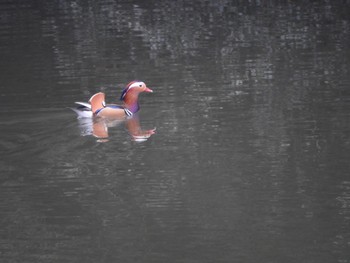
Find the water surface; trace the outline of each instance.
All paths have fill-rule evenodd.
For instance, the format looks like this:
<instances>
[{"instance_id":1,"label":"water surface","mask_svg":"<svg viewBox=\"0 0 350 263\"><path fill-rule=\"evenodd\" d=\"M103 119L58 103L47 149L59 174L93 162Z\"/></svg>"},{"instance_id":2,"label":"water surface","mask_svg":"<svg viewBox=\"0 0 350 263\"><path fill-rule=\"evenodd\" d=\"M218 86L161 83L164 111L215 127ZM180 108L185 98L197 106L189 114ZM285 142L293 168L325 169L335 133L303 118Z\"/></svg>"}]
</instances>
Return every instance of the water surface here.
<instances>
[{"instance_id":1,"label":"water surface","mask_svg":"<svg viewBox=\"0 0 350 263\"><path fill-rule=\"evenodd\" d=\"M0 216L0 262L288 262L349 262L350 256L349 101L349 6L349 1L288 2L174 1L149 2L137 1L29 1L5 2L0 4L0 128ZM124 86L133 79L144 80L155 93L141 95L140 127L144 130L156 128L157 132L146 140L136 142L124 122L108 124L108 139L102 140L92 135L89 120L82 124L70 109L75 101L86 101L96 92L106 92L107 102L116 103Z\"/></svg>"}]
</instances>

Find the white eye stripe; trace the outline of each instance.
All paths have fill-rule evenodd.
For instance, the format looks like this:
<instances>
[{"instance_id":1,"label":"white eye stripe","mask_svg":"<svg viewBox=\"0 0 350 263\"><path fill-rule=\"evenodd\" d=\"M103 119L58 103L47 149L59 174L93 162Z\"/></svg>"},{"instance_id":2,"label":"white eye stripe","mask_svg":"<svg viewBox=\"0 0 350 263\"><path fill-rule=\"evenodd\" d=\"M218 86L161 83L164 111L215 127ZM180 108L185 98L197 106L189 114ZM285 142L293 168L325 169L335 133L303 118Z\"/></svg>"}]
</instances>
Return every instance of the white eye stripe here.
<instances>
[{"instance_id":1,"label":"white eye stripe","mask_svg":"<svg viewBox=\"0 0 350 263\"><path fill-rule=\"evenodd\" d=\"M136 87L140 87L141 84L141 86L145 84L142 82L137 82L133 83L132 85L130 85L128 89L130 89Z\"/></svg>"}]
</instances>

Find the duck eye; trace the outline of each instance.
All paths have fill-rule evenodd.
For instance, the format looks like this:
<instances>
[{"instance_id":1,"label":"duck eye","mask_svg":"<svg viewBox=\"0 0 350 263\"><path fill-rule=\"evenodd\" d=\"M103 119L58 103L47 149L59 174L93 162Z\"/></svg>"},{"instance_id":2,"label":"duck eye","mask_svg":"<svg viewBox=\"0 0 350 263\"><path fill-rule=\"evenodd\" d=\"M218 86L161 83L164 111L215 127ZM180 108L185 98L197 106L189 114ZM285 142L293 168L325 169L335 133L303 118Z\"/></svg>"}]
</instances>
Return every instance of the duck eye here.
<instances>
[{"instance_id":1,"label":"duck eye","mask_svg":"<svg viewBox=\"0 0 350 263\"><path fill-rule=\"evenodd\" d=\"M139 86L140 87L142 87L141 83Z\"/></svg>"}]
</instances>

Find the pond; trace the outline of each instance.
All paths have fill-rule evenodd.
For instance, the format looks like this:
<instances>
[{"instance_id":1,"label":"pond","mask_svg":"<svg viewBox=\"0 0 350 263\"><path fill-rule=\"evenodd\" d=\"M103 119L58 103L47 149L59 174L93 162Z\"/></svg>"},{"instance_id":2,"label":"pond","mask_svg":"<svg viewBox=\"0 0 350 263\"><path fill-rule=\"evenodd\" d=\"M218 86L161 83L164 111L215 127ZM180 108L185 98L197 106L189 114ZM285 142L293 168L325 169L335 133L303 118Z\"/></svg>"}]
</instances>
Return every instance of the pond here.
<instances>
[{"instance_id":1,"label":"pond","mask_svg":"<svg viewBox=\"0 0 350 263\"><path fill-rule=\"evenodd\" d=\"M350 217L349 136L350 32L349 1L315 1L305 2L283 1L158 1L62 0L58 1L9 1L0 4L0 127L0 234L0 256L2 262L225 262L350 262ZM78 118L71 109L76 101L87 102L94 93L105 92L107 103L120 103L119 97L126 84L135 79L144 81L154 92L140 94L141 109L135 118L108 122L89 118ZM141 132L154 131L146 136L136 137L131 126Z\"/></svg>"}]
</instances>

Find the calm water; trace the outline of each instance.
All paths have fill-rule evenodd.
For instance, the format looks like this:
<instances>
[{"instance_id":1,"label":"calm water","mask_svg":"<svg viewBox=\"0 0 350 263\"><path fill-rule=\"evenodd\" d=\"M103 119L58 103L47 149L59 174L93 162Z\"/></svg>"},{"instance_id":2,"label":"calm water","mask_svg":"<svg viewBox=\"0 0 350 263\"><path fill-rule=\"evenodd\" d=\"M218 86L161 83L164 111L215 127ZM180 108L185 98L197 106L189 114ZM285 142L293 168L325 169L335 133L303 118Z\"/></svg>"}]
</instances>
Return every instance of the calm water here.
<instances>
[{"instance_id":1,"label":"calm water","mask_svg":"<svg viewBox=\"0 0 350 263\"><path fill-rule=\"evenodd\" d=\"M104 0L103 1L0 1L0 8L0 233L0 262L182 262L186 263L225 262L342 262L350 262L350 177L349 172L350 124L350 48L350 1L344 1L211 1L118 1ZM78 120L70 109L75 101L87 101L94 92L105 91L108 102L116 102L124 85L134 79L144 80L155 93L141 95L140 125L143 130L157 129L157 133L142 142L132 139L125 122L108 123L108 139L101 140L92 135L93 127L91 120Z\"/></svg>"}]
</instances>

